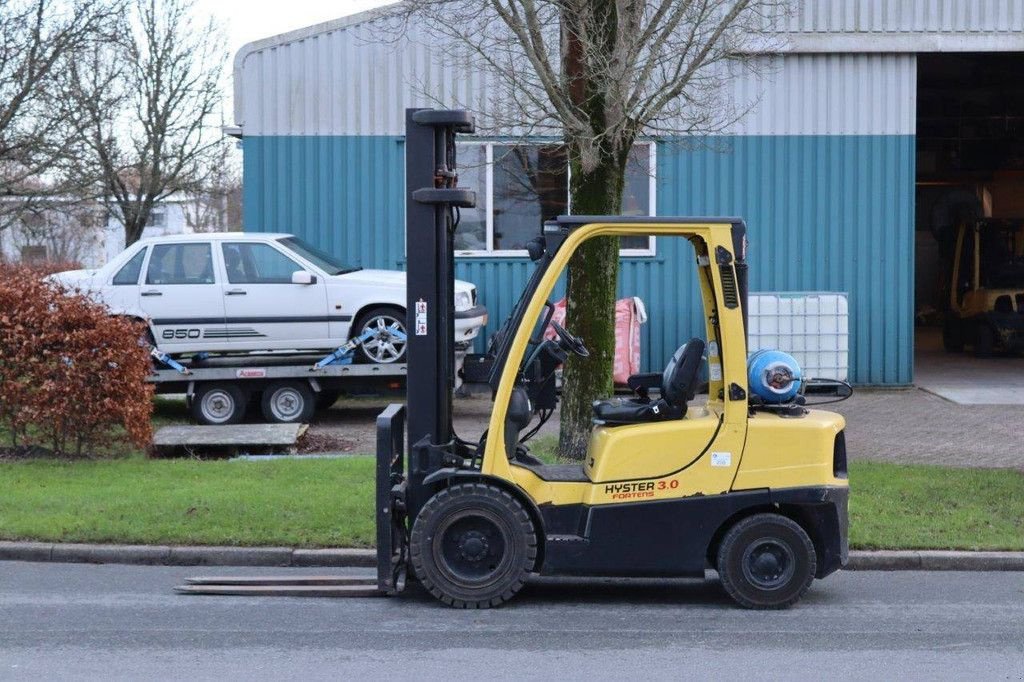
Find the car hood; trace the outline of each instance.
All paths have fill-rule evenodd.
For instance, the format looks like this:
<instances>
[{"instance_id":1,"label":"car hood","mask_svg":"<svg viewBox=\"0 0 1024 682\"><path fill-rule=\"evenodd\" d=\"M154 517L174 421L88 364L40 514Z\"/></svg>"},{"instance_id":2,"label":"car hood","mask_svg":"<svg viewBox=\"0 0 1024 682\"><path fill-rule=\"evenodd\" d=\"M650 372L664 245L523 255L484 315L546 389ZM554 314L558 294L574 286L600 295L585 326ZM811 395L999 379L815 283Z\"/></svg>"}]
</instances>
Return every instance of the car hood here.
<instances>
[{"instance_id":1,"label":"car hood","mask_svg":"<svg viewBox=\"0 0 1024 682\"><path fill-rule=\"evenodd\" d=\"M55 273L48 276L45 279L70 288L76 288L87 289L93 284L96 275L98 271L93 269L88 270L82 269Z\"/></svg>"},{"instance_id":2,"label":"car hood","mask_svg":"<svg viewBox=\"0 0 1024 682\"><path fill-rule=\"evenodd\" d=\"M367 284L380 287L392 287L403 290L406 286L406 274L400 271L376 269L363 269L352 272L333 276L330 279L350 283ZM459 280L455 280L455 292L470 291L475 287L472 283Z\"/></svg>"}]
</instances>

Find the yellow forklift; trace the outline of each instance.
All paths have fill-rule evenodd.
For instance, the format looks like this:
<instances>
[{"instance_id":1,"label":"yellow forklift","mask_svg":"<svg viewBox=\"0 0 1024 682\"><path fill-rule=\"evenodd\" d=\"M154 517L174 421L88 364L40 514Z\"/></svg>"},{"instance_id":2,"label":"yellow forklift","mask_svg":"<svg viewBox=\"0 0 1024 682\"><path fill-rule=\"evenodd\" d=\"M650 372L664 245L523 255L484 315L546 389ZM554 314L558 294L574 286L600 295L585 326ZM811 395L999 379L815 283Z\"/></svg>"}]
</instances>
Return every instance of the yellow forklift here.
<instances>
[{"instance_id":1,"label":"yellow forklift","mask_svg":"<svg viewBox=\"0 0 1024 682\"><path fill-rule=\"evenodd\" d=\"M508 320L495 335L489 353L471 366L488 377L494 402L486 432L476 442L459 438L452 428L454 235L459 209L474 205L474 192L457 187L456 134L473 131L473 116L463 111L409 110L407 116L408 379L406 405L390 405L377 419L377 576L375 584L349 579L285 579L261 585L271 594L397 594L411 575L444 604L461 608L492 608L514 597L531 575L651 577L704 577L706 568L716 570L727 593L744 608L784 608L797 602L813 582L841 568L847 560L847 472L843 417L807 408L799 395L764 401L751 395L746 342L747 265L745 224L732 218L637 218L570 216L548 223L527 249L536 267ZM594 427L585 461L574 464L545 464L528 450L534 414L550 415L557 400L554 372L571 354L587 357L586 342L552 321L552 291L573 254L590 238L641 235L686 239L692 247L703 299L706 340L691 339L665 360L664 372L632 376L630 397L612 397L594 403ZM257 579L197 579L182 592L252 595ZM794 379L790 368L773 365L760 368L768 384L783 388ZM693 400L706 372L707 395ZM554 341L543 338L549 323L558 334Z\"/></svg>"},{"instance_id":2,"label":"yellow forklift","mask_svg":"<svg viewBox=\"0 0 1024 682\"><path fill-rule=\"evenodd\" d=\"M977 219L961 222L957 227L952 264L950 303L943 329L943 347L950 352L961 352L969 343L978 357L990 357L995 350L1016 351L1024 350L1024 221Z\"/></svg>"}]
</instances>

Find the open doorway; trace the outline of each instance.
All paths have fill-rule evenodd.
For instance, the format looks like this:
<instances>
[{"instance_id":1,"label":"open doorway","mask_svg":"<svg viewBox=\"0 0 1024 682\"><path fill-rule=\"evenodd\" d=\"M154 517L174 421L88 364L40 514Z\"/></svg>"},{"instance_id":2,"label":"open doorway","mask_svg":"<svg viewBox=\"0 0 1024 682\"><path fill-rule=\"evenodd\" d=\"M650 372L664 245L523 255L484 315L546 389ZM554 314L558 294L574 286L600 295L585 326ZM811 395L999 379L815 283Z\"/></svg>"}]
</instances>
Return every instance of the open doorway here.
<instances>
[{"instance_id":1,"label":"open doorway","mask_svg":"<svg viewBox=\"0 0 1024 682\"><path fill-rule=\"evenodd\" d=\"M1011 341L1002 342L999 329L986 329L978 322L986 312L1004 308L1024 318L1024 296L1018 306L1015 290L1024 291L1024 78L1024 53L949 53L918 55L916 218L915 245L916 383L960 402L1024 402L1024 360ZM1014 276L1015 259L1021 259L1020 276ZM1010 291L1007 303L996 294L1004 290ZM978 243L978 259L970 247Z\"/></svg>"}]
</instances>

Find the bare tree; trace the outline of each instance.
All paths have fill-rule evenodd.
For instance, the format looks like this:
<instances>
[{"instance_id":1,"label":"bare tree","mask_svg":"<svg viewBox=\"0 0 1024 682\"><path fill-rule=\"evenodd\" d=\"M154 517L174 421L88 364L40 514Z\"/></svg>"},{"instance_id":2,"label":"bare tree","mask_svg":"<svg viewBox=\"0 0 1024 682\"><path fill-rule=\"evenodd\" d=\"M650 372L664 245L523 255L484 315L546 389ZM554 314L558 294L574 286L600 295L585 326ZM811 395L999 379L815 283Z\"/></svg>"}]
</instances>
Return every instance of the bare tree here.
<instances>
[{"instance_id":1,"label":"bare tree","mask_svg":"<svg viewBox=\"0 0 1024 682\"><path fill-rule=\"evenodd\" d=\"M61 169L72 130L69 121L70 111L64 96L63 75L85 50L110 39L113 20L122 10L122 0L6 0L0 3L0 192L6 199L0 207L0 230L19 220L22 213L43 211L52 196L68 192Z\"/></svg>"},{"instance_id":2,"label":"bare tree","mask_svg":"<svg viewBox=\"0 0 1024 682\"><path fill-rule=\"evenodd\" d=\"M173 193L193 194L204 185L207 175L215 170L220 139L218 125L222 101L222 76L226 53L222 32L212 18L203 23L194 17L192 0L134 0L119 40L114 45L101 45L73 67L73 97L79 114L75 122L81 138L77 159L86 177L98 177L100 189L116 218L124 224L126 245L138 240L155 205Z\"/></svg>"},{"instance_id":3,"label":"bare tree","mask_svg":"<svg viewBox=\"0 0 1024 682\"><path fill-rule=\"evenodd\" d=\"M47 206L24 210L10 231L11 246L23 254L38 251L38 258L52 263L79 263L88 255L94 252L102 242L106 213L102 206L74 197L52 197Z\"/></svg>"},{"instance_id":4,"label":"bare tree","mask_svg":"<svg viewBox=\"0 0 1024 682\"><path fill-rule=\"evenodd\" d=\"M231 147L235 140L223 139L213 157L214 165L203 175L202 182L195 187L191 196L182 204L184 217L187 226L195 232L215 232L241 228L242 206L241 208L242 179L238 165L233 161Z\"/></svg>"},{"instance_id":5,"label":"bare tree","mask_svg":"<svg viewBox=\"0 0 1024 682\"><path fill-rule=\"evenodd\" d=\"M777 20L785 10L785 0L409 0L388 14L406 28L413 21L438 39L434 44L447 45L444 58L486 73L489 79L484 124L497 130L560 135L566 147L571 171L570 192L573 213L603 215L619 214L629 151L640 136L703 134L719 131L737 118L737 109L724 94L731 79L756 63L747 57L771 46ZM588 241L570 261L568 276L568 320L574 332L587 339L592 358L583 362L571 357L566 367L561 416L560 454L582 460L588 444L592 400L610 393L614 345L614 310L618 265L618 239L602 238Z\"/></svg>"}]
</instances>

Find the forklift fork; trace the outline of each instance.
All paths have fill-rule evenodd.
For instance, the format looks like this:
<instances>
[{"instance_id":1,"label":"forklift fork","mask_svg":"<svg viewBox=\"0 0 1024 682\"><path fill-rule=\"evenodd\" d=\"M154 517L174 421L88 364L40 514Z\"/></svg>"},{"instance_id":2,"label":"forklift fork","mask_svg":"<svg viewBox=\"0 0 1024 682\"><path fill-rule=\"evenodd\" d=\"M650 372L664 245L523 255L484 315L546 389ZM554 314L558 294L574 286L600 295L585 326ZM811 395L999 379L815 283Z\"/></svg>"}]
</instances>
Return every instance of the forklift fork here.
<instances>
[{"instance_id":1,"label":"forklift fork","mask_svg":"<svg viewBox=\"0 0 1024 682\"><path fill-rule=\"evenodd\" d=\"M405 589L408 560L408 530L405 509L405 459L404 454L406 407L400 404L392 404L377 418L376 513L377 576L281 576L259 577L200 577L187 579L186 584L174 588L179 594L238 596L368 597L396 595Z\"/></svg>"}]
</instances>

